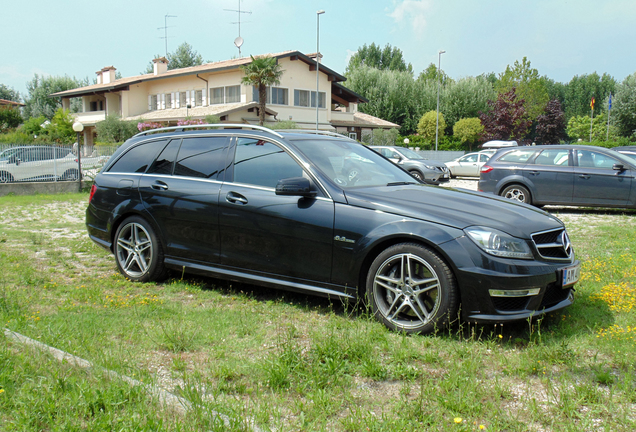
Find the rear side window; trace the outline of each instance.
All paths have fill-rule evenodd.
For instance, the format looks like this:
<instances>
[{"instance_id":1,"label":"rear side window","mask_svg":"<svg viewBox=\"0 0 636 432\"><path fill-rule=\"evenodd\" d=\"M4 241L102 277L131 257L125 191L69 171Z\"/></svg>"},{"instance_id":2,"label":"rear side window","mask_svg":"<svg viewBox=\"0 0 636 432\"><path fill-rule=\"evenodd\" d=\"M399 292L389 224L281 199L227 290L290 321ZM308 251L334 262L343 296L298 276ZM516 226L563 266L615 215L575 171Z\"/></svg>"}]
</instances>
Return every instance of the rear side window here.
<instances>
[{"instance_id":1,"label":"rear side window","mask_svg":"<svg viewBox=\"0 0 636 432\"><path fill-rule=\"evenodd\" d=\"M295 177L299 177L303 175L303 170L297 162L281 148L274 144L266 141L249 138L239 138L237 142L234 167L234 182L266 187L274 188L280 179Z\"/></svg>"},{"instance_id":2,"label":"rear side window","mask_svg":"<svg viewBox=\"0 0 636 432\"><path fill-rule=\"evenodd\" d=\"M177 160L174 171L174 175L215 179L222 167L225 159L225 145L227 141L227 137L199 137L195 138L184 138L178 153Z\"/></svg>"},{"instance_id":3,"label":"rear side window","mask_svg":"<svg viewBox=\"0 0 636 432\"><path fill-rule=\"evenodd\" d=\"M569 151L562 149L547 149L549 150L544 150L535 158L534 164L538 165L553 166L568 166L569 156Z\"/></svg>"},{"instance_id":4,"label":"rear side window","mask_svg":"<svg viewBox=\"0 0 636 432\"><path fill-rule=\"evenodd\" d=\"M153 163L147 172L147 174L158 174L171 175L174 163L181 143L181 139L176 139L171 141L162 151Z\"/></svg>"},{"instance_id":5,"label":"rear side window","mask_svg":"<svg viewBox=\"0 0 636 432\"><path fill-rule=\"evenodd\" d=\"M166 140L143 143L133 147L120 157L108 171L111 173L144 173L149 165L154 159L155 156L159 149L164 147Z\"/></svg>"},{"instance_id":6,"label":"rear side window","mask_svg":"<svg viewBox=\"0 0 636 432\"><path fill-rule=\"evenodd\" d=\"M498 161L500 162L523 163L527 162L530 157L535 153L535 149L521 149L517 150L513 150L504 154L503 156L499 157Z\"/></svg>"}]
</instances>

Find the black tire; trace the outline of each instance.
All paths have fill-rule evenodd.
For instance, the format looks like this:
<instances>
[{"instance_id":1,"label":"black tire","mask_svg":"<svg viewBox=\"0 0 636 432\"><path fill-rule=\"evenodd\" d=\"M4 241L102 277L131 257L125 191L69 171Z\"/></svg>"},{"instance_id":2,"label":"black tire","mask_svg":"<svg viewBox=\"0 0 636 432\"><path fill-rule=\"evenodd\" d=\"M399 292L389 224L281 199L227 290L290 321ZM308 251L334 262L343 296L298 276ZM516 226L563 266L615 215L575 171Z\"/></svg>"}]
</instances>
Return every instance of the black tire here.
<instances>
[{"instance_id":1,"label":"black tire","mask_svg":"<svg viewBox=\"0 0 636 432\"><path fill-rule=\"evenodd\" d=\"M418 333L427 334L443 328L453 319L457 311L458 298L456 281L450 269L437 253L426 247L415 243L401 243L388 248L378 255L370 267L366 282L368 302L375 318L391 330L409 333Z\"/></svg>"},{"instance_id":2,"label":"black tire","mask_svg":"<svg viewBox=\"0 0 636 432\"><path fill-rule=\"evenodd\" d=\"M113 250L118 269L127 279L140 282L157 281L165 279L168 273L164 265L164 256L161 244L149 223L141 217L134 216L128 218L121 223L115 235Z\"/></svg>"},{"instance_id":3,"label":"black tire","mask_svg":"<svg viewBox=\"0 0 636 432\"><path fill-rule=\"evenodd\" d=\"M530 204L532 204L532 198L529 190L525 187L517 184L513 184L506 187L501 191L500 196L519 202Z\"/></svg>"},{"instance_id":4,"label":"black tire","mask_svg":"<svg viewBox=\"0 0 636 432\"><path fill-rule=\"evenodd\" d=\"M62 179L62 180L67 181L77 181L79 176L79 172L78 169L72 168L74 169L69 169L63 174Z\"/></svg>"},{"instance_id":5,"label":"black tire","mask_svg":"<svg viewBox=\"0 0 636 432\"><path fill-rule=\"evenodd\" d=\"M3 171L1 172L0 173L0 184L11 183L15 180L14 179L13 177L10 173Z\"/></svg>"},{"instance_id":6,"label":"black tire","mask_svg":"<svg viewBox=\"0 0 636 432\"><path fill-rule=\"evenodd\" d=\"M424 181L424 177L421 172L420 172L417 170L410 170L409 172L413 177L422 182Z\"/></svg>"}]
</instances>

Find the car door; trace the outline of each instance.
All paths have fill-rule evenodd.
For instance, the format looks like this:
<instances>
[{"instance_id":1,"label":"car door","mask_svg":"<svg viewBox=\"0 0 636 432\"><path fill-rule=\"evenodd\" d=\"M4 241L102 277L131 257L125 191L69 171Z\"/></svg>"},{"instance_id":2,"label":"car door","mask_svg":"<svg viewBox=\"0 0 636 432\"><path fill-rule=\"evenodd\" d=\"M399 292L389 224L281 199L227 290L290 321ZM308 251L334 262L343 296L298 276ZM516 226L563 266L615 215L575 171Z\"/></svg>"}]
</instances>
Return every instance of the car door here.
<instances>
[{"instance_id":1,"label":"car door","mask_svg":"<svg viewBox=\"0 0 636 432\"><path fill-rule=\"evenodd\" d=\"M615 164L625 165L624 163L602 152L577 149L576 154L576 165L574 169L574 190L573 203L577 204L612 205L625 205L629 203L629 198L633 182L633 173L629 167L621 171L612 169Z\"/></svg>"},{"instance_id":2,"label":"car door","mask_svg":"<svg viewBox=\"0 0 636 432\"><path fill-rule=\"evenodd\" d=\"M478 161L479 155L475 153L466 155L458 159L457 164L454 170L455 171L454 176L479 176L479 165Z\"/></svg>"},{"instance_id":3,"label":"car door","mask_svg":"<svg viewBox=\"0 0 636 432\"><path fill-rule=\"evenodd\" d=\"M288 279L305 279L322 282L329 282L331 278L331 267L334 214L334 202L319 191L317 198L304 198L296 196L281 196L275 194L275 187L279 179L304 176L310 177L303 169L296 159L279 144L256 137L237 137L229 153L234 155L233 162L227 166L226 180L221 187L219 202L219 221L221 241L221 264L245 272Z\"/></svg>"},{"instance_id":4,"label":"car door","mask_svg":"<svg viewBox=\"0 0 636 432\"><path fill-rule=\"evenodd\" d=\"M228 138L224 136L205 136L174 139L165 147L139 181L139 190L145 209L153 218L162 233L166 247L165 254L190 260L211 263L219 263L220 243L218 221L218 200L221 183L218 179L219 174L223 169L226 158Z\"/></svg>"},{"instance_id":5,"label":"car door","mask_svg":"<svg viewBox=\"0 0 636 432\"><path fill-rule=\"evenodd\" d=\"M574 173L571 162L570 151L567 149L544 149L525 166L522 173L532 186L533 200L536 203L550 203L567 204L572 202L574 183Z\"/></svg>"}]
</instances>

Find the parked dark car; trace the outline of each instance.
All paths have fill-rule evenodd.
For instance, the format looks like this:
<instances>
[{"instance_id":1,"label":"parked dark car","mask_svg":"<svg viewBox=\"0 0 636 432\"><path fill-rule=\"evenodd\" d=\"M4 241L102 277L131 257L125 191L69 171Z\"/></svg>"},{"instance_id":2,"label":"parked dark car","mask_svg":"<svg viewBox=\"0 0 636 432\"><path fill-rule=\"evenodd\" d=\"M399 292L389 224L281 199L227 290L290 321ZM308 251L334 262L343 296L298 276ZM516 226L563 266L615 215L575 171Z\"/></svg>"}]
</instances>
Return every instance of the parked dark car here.
<instances>
[{"instance_id":1,"label":"parked dark car","mask_svg":"<svg viewBox=\"0 0 636 432\"><path fill-rule=\"evenodd\" d=\"M450 172L446 165L442 162L428 159L414 151L404 147L392 146L371 146L372 149L386 157L406 170L415 178L429 184L438 184L450 181Z\"/></svg>"},{"instance_id":2,"label":"parked dark car","mask_svg":"<svg viewBox=\"0 0 636 432\"><path fill-rule=\"evenodd\" d=\"M636 184L634 178L636 174L636 161L613 150L594 146L578 145L550 145L546 146L530 146L499 150L482 168L479 184L480 191L496 194L521 202L539 206L552 204L559 205L617 207L636 207Z\"/></svg>"},{"instance_id":3,"label":"parked dark car","mask_svg":"<svg viewBox=\"0 0 636 432\"><path fill-rule=\"evenodd\" d=\"M113 253L120 272L132 281L154 281L166 277L168 269L349 300L365 299L378 320L393 330L428 333L443 327L456 318L460 302L462 318L474 322L500 322L526 319L566 307L573 301L572 286L578 279L580 267L562 221L538 209L471 191L440 188L416 181L404 170L362 144L336 134L317 134L313 131L281 133L250 125L223 125L226 129L192 130L188 127L168 128L139 134L122 145L96 177L85 217L90 238ZM351 177L348 162L363 163L366 169Z\"/></svg>"}]
</instances>

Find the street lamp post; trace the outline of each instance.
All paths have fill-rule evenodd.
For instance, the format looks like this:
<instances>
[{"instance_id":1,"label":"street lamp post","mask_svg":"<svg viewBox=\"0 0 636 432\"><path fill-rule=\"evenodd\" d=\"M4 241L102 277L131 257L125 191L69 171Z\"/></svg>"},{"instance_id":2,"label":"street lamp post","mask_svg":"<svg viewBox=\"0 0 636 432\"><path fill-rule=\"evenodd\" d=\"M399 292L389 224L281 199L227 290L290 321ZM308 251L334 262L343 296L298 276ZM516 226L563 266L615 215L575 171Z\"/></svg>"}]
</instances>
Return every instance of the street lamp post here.
<instances>
[{"instance_id":1,"label":"street lamp post","mask_svg":"<svg viewBox=\"0 0 636 432\"><path fill-rule=\"evenodd\" d=\"M438 53L438 81L437 104L436 127L435 152L436 151L438 150L438 142L439 116L439 99L441 83L441 78L440 74L441 68L441 55L446 52L444 50L440 50Z\"/></svg>"},{"instance_id":2,"label":"street lamp post","mask_svg":"<svg viewBox=\"0 0 636 432\"><path fill-rule=\"evenodd\" d=\"M319 127L319 65L320 61L319 40L319 19L320 15L326 12L323 10L319 10L316 12L317 16L317 38L316 67L316 125L316 131Z\"/></svg>"},{"instance_id":3,"label":"street lamp post","mask_svg":"<svg viewBox=\"0 0 636 432\"><path fill-rule=\"evenodd\" d=\"M72 126L73 129L76 133L77 140L78 174L78 189L81 193L81 153L80 134L84 129L84 125L76 119Z\"/></svg>"}]
</instances>

